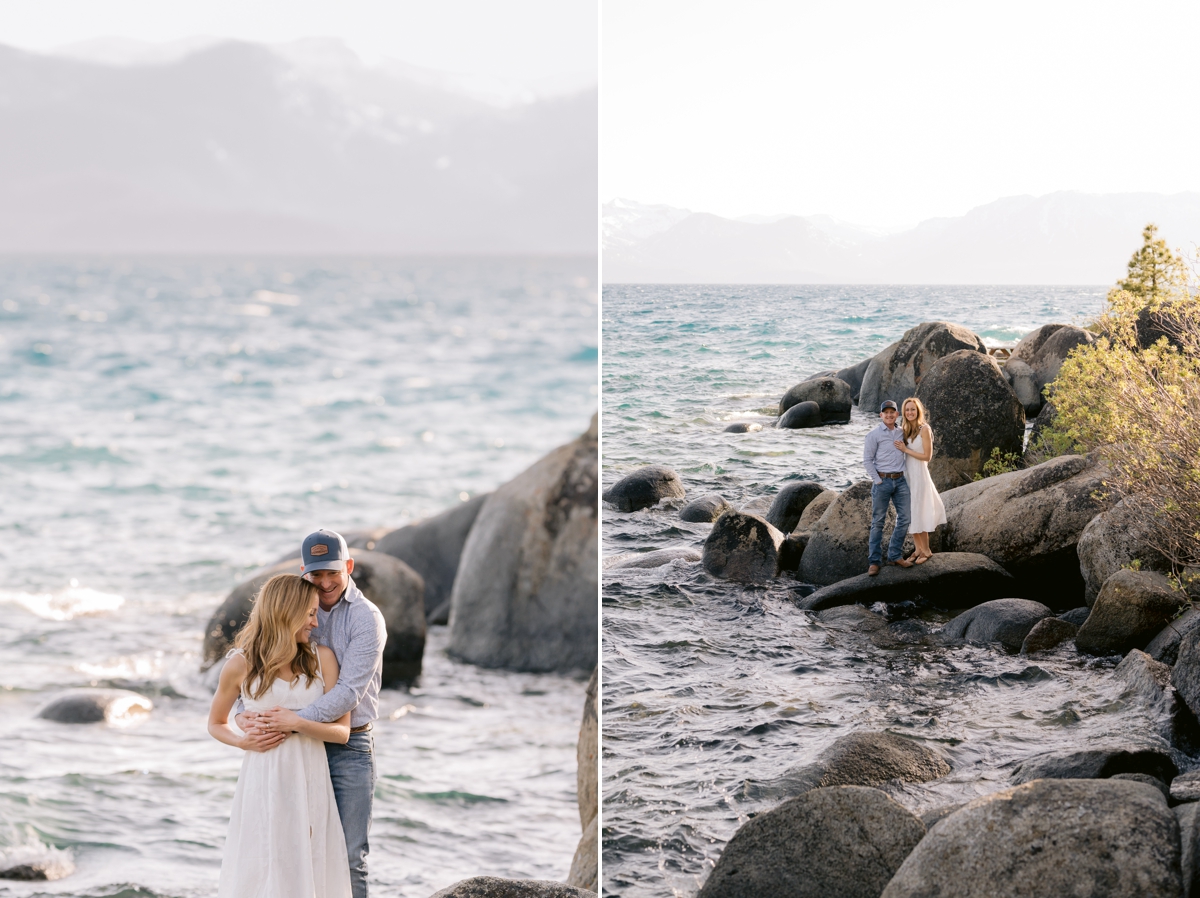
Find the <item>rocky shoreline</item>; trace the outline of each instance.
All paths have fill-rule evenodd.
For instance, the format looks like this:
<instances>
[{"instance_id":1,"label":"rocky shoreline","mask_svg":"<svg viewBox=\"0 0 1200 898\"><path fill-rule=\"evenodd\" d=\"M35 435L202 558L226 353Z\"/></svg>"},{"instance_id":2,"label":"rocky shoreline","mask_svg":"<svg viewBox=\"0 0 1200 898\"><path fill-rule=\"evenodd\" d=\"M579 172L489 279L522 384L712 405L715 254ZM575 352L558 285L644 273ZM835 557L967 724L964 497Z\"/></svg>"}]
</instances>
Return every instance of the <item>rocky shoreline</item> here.
<instances>
[{"instance_id":1,"label":"rocky shoreline","mask_svg":"<svg viewBox=\"0 0 1200 898\"><path fill-rule=\"evenodd\" d=\"M1022 338L1007 359L993 357L978 337L959 325L927 321L879 354L845 369L818 373L788 390L780 405L776 428L837 426L846 394L870 414L885 399L921 398L929 410L937 448L930 469L946 506L948 521L933 536L934 559L915 569L886 568L878 577L866 577L870 490L865 480L839 492L805 480L779 489L766 513L756 500L739 510L715 493L689 500L684 481L662 463L630 473L604 492L611 514L652 507L679 508L682 520L713 522L703 545L605 558L605 570L698 562L711 576L746 585L786 584L799 612L853 636L865 650L912 651L969 643L1031 658L1049 652L1124 658L1114 669L1096 668L1096 675L1118 678L1135 700L1160 710L1166 731L1154 735L1170 750L1134 744L1080 745L1077 752L1047 753L1001 772L1013 785L960 806L941 807L919 818L880 789L899 784L932 782L952 771L948 760L925 742L895 733L859 732L840 738L817 759L771 781L744 783L746 795L782 801L738 829L699 893L702 897L755 895L1189 895L1200 886L1197 827L1200 730L1200 615L1191 596L1165 577L1165 561L1138 528L1137 497L1120 496L1109 486L1102 462L1070 454L1040 462L1025 446L1027 417L1052 414L1042 397L1072 347L1093 341L1091 333L1069 325L1047 325ZM975 481L994 452L1024 460L1019 469ZM939 627L928 622L932 610L955 615ZM726 430L750 434L752 424Z\"/></svg>"}]
</instances>

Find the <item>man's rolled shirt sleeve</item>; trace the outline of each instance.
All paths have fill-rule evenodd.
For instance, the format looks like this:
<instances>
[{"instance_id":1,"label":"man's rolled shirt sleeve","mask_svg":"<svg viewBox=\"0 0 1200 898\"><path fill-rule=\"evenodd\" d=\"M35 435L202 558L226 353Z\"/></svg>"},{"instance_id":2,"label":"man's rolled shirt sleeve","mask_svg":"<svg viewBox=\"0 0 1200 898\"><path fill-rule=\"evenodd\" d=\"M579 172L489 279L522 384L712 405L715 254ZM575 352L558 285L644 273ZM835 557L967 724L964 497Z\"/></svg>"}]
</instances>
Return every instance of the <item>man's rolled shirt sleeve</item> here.
<instances>
[{"instance_id":1,"label":"man's rolled shirt sleeve","mask_svg":"<svg viewBox=\"0 0 1200 898\"><path fill-rule=\"evenodd\" d=\"M362 613L351 629L351 639L343 657L339 659L339 678L334 688L309 705L297 712L299 717L316 722L333 722L355 708L361 702L376 671L380 665L386 637L386 628L382 618L370 613Z\"/></svg>"},{"instance_id":2,"label":"man's rolled shirt sleeve","mask_svg":"<svg viewBox=\"0 0 1200 898\"><path fill-rule=\"evenodd\" d=\"M877 485L881 482L876 465L876 453L878 445L877 431L875 428L867 434L864 444L863 464L873 483Z\"/></svg>"}]
</instances>

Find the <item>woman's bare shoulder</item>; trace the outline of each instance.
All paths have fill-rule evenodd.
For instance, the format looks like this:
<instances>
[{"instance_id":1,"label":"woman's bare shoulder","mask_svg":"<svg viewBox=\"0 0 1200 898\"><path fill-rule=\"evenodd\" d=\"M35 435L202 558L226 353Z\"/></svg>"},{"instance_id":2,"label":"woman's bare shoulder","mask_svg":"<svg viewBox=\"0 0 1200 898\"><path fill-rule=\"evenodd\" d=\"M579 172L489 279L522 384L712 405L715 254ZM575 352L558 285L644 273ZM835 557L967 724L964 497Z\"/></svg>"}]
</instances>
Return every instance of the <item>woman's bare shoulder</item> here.
<instances>
[{"instance_id":1,"label":"woman's bare shoulder","mask_svg":"<svg viewBox=\"0 0 1200 898\"><path fill-rule=\"evenodd\" d=\"M318 645L316 648L318 656L323 666L332 665L334 669L338 669L338 664L335 653L328 647L324 645Z\"/></svg>"}]
</instances>

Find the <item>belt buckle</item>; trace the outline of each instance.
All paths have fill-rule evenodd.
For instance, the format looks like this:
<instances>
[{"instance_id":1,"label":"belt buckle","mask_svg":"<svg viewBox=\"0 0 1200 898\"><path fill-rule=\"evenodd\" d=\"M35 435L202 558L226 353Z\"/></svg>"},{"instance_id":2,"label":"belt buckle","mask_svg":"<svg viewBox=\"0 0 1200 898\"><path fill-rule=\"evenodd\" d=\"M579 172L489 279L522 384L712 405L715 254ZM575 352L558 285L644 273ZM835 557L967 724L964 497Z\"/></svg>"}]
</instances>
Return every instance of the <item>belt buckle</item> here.
<instances>
[{"instance_id":1,"label":"belt buckle","mask_svg":"<svg viewBox=\"0 0 1200 898\"><path fill-rule=\"evenodd\" d=\"M373 724L369 723L358 727L351 728L350 733L355 734L370 732Z\"/></svg>"}]
</instances>

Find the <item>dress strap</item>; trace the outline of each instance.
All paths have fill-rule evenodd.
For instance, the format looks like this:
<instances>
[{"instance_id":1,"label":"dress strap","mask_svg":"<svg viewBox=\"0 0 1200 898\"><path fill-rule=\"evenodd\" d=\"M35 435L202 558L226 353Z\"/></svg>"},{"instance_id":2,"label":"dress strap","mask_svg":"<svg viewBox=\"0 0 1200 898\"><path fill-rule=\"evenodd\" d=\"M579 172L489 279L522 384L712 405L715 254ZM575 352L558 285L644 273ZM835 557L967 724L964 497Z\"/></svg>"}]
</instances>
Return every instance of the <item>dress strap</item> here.
<instances>
[{"instance_id":1,"label":"dress strap","mask_svg":"<svg viewBox=\"0 0 1200 898\"><path fill-rule=\"evenodd\" d=\"M318 665L318 673L321 679L323 684L325 683L323 673L323 669L321 659L321 655L319 650L320 646L318 645L316 649L314 650L317 657Z\"/></svg>"}]
</instances>

